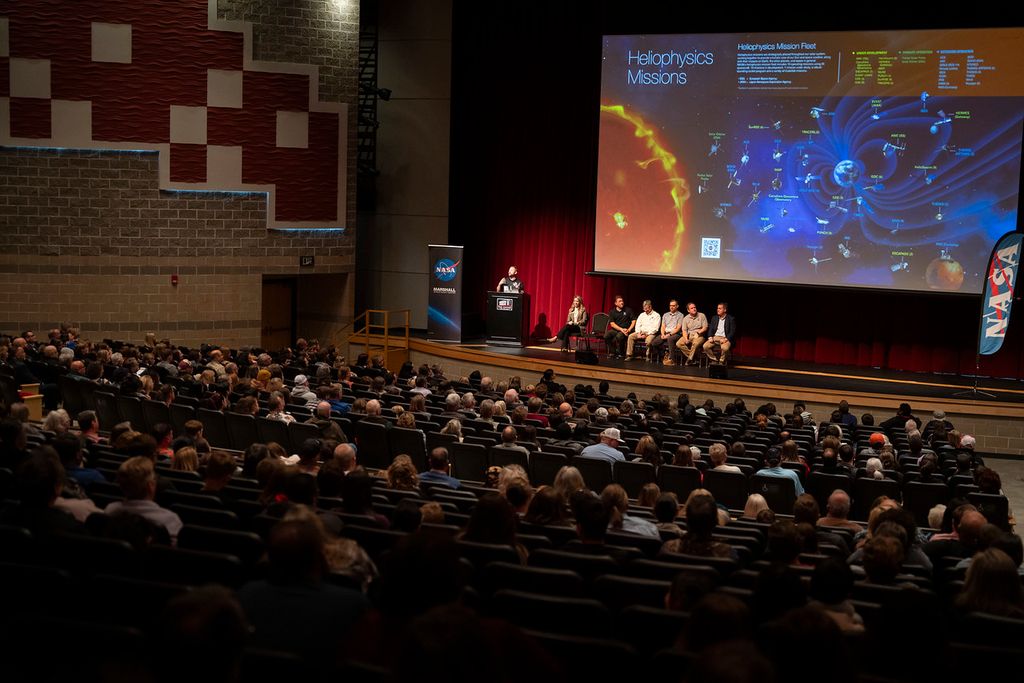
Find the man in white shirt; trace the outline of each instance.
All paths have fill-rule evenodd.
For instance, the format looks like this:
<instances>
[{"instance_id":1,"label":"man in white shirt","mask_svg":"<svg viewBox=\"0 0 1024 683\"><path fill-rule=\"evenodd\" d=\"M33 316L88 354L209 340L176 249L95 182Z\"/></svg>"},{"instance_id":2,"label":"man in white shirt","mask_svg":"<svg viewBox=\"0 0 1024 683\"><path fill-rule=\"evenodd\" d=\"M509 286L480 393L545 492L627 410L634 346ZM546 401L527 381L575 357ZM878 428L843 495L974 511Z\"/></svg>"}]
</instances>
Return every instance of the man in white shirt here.
<instances>
[{"instance_id":1,"label":"man in white shirt","mask_svg":"<svg viewBox=\"0 0 1024 683\"><path fill-rule=\"evenodd\" d=\"M687 359L684 365L696 365L694 358L698 350L702 348L708 328L708 322L706 316L698 311L695 303L691 302L687 304L687 315L683 317L682 334L676 346Z\"/></svg>"},{"instance_id":2,"label":"man in white shirt","mask_svg":"<svg viewBox=\"0 0 1024 683\"><path fill-rule=\"evenodd\" d=\"M643 340L647 346L646 356L650 359L650 345L654 338L659 333L661 322L661 315L653 311L652 302L646 299L643 303L643 312L637 316L636 324L633 331L627 338L626 361L633 360L635 343L638 338Z\"/></svg>"}]
</instances>

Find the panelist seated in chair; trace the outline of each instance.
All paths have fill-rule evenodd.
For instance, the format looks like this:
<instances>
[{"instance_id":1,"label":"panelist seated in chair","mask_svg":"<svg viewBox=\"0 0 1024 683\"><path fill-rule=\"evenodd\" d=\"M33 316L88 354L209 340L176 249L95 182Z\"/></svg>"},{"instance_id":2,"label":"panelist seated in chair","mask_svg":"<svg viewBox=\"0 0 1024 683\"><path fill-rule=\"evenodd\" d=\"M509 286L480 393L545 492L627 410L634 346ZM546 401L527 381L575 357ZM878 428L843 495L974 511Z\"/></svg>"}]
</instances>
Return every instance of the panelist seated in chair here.
<instances>
[{"instance_id":1,"label":"panelist seated in chair","mask_svg":"<svg viewBox=\"0 0 1024 683\"><path fill-rule=\"evenodd\" d=\"M604 336L609 358L624 357L624 347L628 336L632 331L636 323L636 319L632 310L624 305L624 298L620 295L616 295L614 299L614 308L608 313L609 319L608 326Z\"/></svg>"},{"instance_id":2,"label":"panelist seated in chair","mask_svg":"<svg viewBox=\"0 0 1024 683\"><path fill-rule=\"evenodd\" d=\"M658 359L664 346L667 353L664 361L664 365L674 365L673 357L673 350L681 336L684 315L679 310L679 303L674 299L669 302L669 311L662 316L660 334L655 337L651 344L652 358Z\"/></svg>"},{"instance_id":3,"label":"panelist seated in chair","mask_svg":"<svg viewBox=\"0 0 1024 683\"><path fill-rule=\"evenodd\" d=\"M685 365L696 365L695 356L702 347L709 327L706 316L698 311L695 303L689 302L687 306L687 314L683 317L682 334L676 345L680 352L686 356Z\"/></svg>"},{"instance_id":4,"label":"panelist seated in chair","mask_svg":"<svg viewBox=\"0 0 1024 683\"><path fill-rule=\"evenodd\" d=\"M626 360L631 360L635 358L634 353L635 345L638 339L643 341L647 346L646 356L650 359L650 347L661 326L661 315L654 311L650 300L644 300L643 305L643 312L637 316L634 331L627 336Z\"/></svg>"},{"instance_id":5,"label":"panelist seated in chair","mask_svg":"<svg viewBox=\"0 0 1024 683\"><path fill-rule=\"evenodd\" d=\"M561 329L556 336L549 339L548 342L554 342L556 339L560 341L560 347L562 351L568 351L570 337L574 335L580 335L588 320L588 314L581 295L575 295L567 315L566 323Z\"/></svg>"},{"instance_id":6,"label":"panelist seated in chair","mask_svg":"<svg viewBox=\"0 0 1024 683\"><path fill-rule=\"evenodd\" d=\"M736 328L735 318L728 313L728 303L722 302L717 305L717 317L712 319L709 326L709 337L703 346L703 350L712 363L726 364L735 334Z\"/></svg>"}]
</instances>

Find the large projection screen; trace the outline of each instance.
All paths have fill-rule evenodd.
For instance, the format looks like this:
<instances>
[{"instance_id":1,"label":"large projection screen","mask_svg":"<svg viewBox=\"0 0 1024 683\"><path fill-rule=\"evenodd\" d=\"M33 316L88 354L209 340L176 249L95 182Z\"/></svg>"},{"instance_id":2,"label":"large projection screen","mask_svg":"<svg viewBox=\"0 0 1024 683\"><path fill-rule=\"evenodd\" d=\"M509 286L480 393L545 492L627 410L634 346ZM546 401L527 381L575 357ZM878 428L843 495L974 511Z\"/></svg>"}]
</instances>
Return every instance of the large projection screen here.
<instances>
[{"instance_id":1,"label":"large projection screen","mask_svg":"<svg viewBox=\"0 0 1024 683\"><path fill-rule=\"evenodd\" d=\"M1024 96L1024 28L857 32L604 36L595 239L595 271L722 280L978 294L993 243L1017 225Z\"/></svg>"}]
</instances>

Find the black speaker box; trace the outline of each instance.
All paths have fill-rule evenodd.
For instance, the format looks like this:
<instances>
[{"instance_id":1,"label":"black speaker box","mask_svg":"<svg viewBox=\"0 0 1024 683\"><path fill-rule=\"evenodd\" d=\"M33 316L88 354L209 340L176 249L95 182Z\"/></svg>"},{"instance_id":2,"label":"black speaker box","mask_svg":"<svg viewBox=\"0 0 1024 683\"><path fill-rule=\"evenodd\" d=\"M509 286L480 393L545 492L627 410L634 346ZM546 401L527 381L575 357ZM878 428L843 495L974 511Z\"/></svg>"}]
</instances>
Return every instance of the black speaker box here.
<instances>
[{"instance_id":1,"label":"black speaker box","mask_svg":"<svg viewBox=\"0 0 1024 683\"><path fill-rule=\"evenodd\" d=\"M598 365L599 362L597 353L591 350L576 350L575 357L576 363L587 365Z\"/></svg>"},{"instance_id":2,"label":"black speaker box","mask_svg":"<svg viewBox=\"0 0 1024 683\"><path fill-rule=\"evenodd\" d=\"M717 364L709 365L709 377L716 379L728 379L727 367L725 365Z\"/></svg>"}]
</instances>

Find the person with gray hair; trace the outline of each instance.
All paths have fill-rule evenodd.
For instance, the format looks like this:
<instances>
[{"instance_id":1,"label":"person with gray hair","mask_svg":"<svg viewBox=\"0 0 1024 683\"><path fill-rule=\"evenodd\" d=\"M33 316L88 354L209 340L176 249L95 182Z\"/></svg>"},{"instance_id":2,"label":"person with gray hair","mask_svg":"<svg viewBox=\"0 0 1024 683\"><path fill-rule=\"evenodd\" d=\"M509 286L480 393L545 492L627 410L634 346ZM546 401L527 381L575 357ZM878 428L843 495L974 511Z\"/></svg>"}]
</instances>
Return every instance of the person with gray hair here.
<instances>
[{"instance_id":1,"label":"person with gray hair","mask_svg":"<svg viewBox=\"0 0 1024 683\"><path fill-rule=\"evenodd\" d=\"M444 411L440 414L445 420L456 419L460 420L465 419L465 415L460 412L462 407L462 400L458 393L451 392L446 395L444 406Z\"/></svg>"},{"instance_id":2,"label":"person with gray hair","mask_svg":"<svg viewBox=\"0 0 1024 683\"><path fill-rule=\"evenodd\" d=\"M471 392L466 392L461 399L461 413L472 419L476 419L479 417L477 412L475 411L476 401L474 394Z\"/></svg>"},{"instance_id":3,"label":"person with gray hair","mask_svg":"<svg viewBox=\"0 0 1024 683\"><path fill-rule=\"evenodd\" d=\"M512 409L519 404L518 392L514 388L510 388L505 391L503 399L507 409Z\"/></svg>"},{"instance_id":4,"label":"person with gray hair","mask_svg":"<svg viewBox=\"0 0 1024 683\"><path fill-rule=\"evenodd\" d=\"M723 471L741 473L741 469L736 466L726 464L727 458L727 449L723 443L718 442L711 445L709 449L709 455L714 471Z\"/></svg>"}]
</instances>

